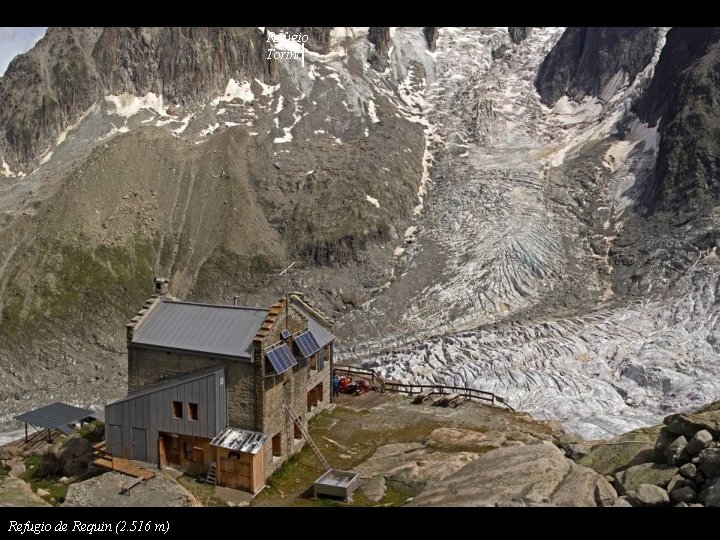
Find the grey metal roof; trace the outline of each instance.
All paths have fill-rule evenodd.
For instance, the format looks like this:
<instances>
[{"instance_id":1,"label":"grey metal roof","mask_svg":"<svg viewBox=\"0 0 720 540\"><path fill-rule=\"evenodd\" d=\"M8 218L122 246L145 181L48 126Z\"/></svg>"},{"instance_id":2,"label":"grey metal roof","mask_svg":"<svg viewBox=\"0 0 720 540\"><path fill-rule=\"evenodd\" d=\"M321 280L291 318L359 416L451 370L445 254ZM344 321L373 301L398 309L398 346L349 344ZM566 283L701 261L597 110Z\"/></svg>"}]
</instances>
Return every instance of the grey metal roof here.
<instances>
[{"instance_id":1,"label":"grey metal roof","mask_svg":"<svg viewBox=\"0 0 720 540\"><path fill-rule=\"evenodd\" d=\"M62 432L66 432L66 426L84 418L94 414L92 411L58 402L53 404L42 407L15 417L15 420L46 429L50 429L61 428Z\"/></svg>"},{"instance_id":2,"label":"grey metal roof","mask_svg":"<svg viewBox=\"0 0 720 540\"><path fill-rule=\"evenodd\" d=\"M140 324L133 337L132 343L147 346L243 358L250 358L250 349L252 340L269 312L265 309L205 304L164 300L151 311Z\"/></svg>"},{"instance_id":3,"label":"grey metal roof","mask_svg":"<svg viewBox=\"0 0 720 540\"><path fill-rule=\"evenodd\" d=\"M107 405L112 405L135 399L139 397L157 392L169 388L206 377L211 374L216 373L220 377L224 377L225 373L224 368L213 367L190 373L191 374L177 376L160 383L130 392L127 396Z\"/></svg>"},{"instance_id":4,"label":"grey metal roof","mask_svg":"<svg viewBox=\"0 0 720 540\"><path fill-rule=\"evenodd\" d=\"M211 445L245 453L256 454L260 451L268 436L262 433L232 427L228 427L220 433L211 441Z\"/></svg>"},{"instance_id":5,"label":"grey metal roof","mask_svg":"<svg viewBox=\"0 0 720 540\"><path fill-rule=\"evenodd\" d=\"M320 347L324 347L335 340L335 336L306 309L298 303L295 303L295 307L308 319L308 328L316 338Z\"/></svg>"}]
</instances>

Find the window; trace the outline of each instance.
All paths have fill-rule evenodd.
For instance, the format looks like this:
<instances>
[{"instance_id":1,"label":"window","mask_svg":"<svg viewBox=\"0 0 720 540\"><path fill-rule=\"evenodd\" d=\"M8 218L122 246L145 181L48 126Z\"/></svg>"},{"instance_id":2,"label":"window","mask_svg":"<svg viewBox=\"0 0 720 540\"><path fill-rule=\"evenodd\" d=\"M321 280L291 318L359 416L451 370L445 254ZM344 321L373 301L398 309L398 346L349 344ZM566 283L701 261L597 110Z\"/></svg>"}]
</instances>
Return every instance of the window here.
<instances>
[{"instance_id":1,"label":"window","mask_svg":"<svg viewBox=\"0 0 720 540\"><path fill-rule=\"evenodd\" d=\"M173 418L180 419L184 418L183 417L183 411L182 402L177 401L173 401L172 406Z\"/></svg>"},{"instance_id":2,"label":"window","mask_svg":"<svg viewBox=\"0 0 720 540\"><path fill-rule=\"evenodd\" d=\"M295 440L299 440L302 439L302 434L297 424L295 423L293 423L294 429L294 438Z\"/></svg>"},{"instance_id":3,"label":"window","mask_svg":"<svg viewBox=\"0 0 720 540\"><path fill-rule=\"evenodd\" d=\"M198 419L198 404L196 403L189 403L188 405L189 419L193 421L197 421Z\"/></svg>"},{"instance_id":4,"label":"window","mask_svg":"<svg viewBox=\"0 0 720 540\"><path fill-rule=\"evenodd\" d=\"M281 432L277 434L272 438L272 453L273 457L282 457L281 438L282 434Z\"/></svg>"}]
</instances>

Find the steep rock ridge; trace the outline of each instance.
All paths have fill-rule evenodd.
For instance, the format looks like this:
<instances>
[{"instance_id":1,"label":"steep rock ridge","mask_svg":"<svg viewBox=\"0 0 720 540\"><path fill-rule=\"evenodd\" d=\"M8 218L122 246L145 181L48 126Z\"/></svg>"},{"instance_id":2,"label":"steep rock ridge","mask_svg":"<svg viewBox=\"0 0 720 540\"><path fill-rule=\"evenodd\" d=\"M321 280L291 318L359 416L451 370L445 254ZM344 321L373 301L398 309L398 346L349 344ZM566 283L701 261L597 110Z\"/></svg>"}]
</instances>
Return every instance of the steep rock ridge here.
<instances>
[{"instance_id":1,"label":"steep rock ridge","mask_svg":"<svg viewBox=\"0 0 720 540\"><path fill-rule=\"evenodd\" d=\"M428 49L432 52L434 52L436 48L436 43L438 35L439 27L424 27L423 32L427 43Z\"/></svg>"},{"instance_id":2,"label":"steep rock ridge","mask_svg":"<svg viewBox=\"0 0 720 540\"><path fill-rule=\"evenodd\" d=\"M568 28L540 66L535 82L543 103L550 106L555 104L564 94L578 102L586 96L597 96L605 100L612 96L622 83L621 79L623 72L630 83L635 79L636 75L646 67L652 58L657 38L657 29L645 27L621 27L609 28L587 27Z\"/></svg>"},{"instance_id":3,"label":"steep rock ridge","mask_svg":"<svg viewBox=\"0 0 720 540\"><path fill-rule=\"evenodd\" d=\"M666 45L658 62L655 75L647 90L634 107L640 119L652 125L659 124L659 149L654 181L649 184L643 207L650 211L666 209L680 212L688 216L704 213L698 209L706 204L715 205L720 198L720 182L718 178L720 149L718 125L719 116L715 103L719 96L720 68L720 28L683 28L672 28L668 33Z\"/></svg>"},{"instance_id":4,"label":"steep rock ridge","mask_svg":"<svg viewBox=\"0 0 720 540\"><path fill-rule=\"evenodd\" d=\"M378 71L383 71L388 64L387 59L391 44L390 27L370 27L368 31L368 41L374 45L374 49L370 54L370 64Z\"/></svg>"},{"instance_id":5,"label":"steep rock ridge","mask_svg":"<svg viewBox=\"0 0 720 540\"><path fill-rule=\"evenodd\" d=\"M511 39L514 44L518 44L527 38L530 32L531 27L508 27L508 31Z\"/></svg>"},{"instance_id":6,"label":"steep rock ridge","mask_svg":"<svg viewBox=\"0 0 720 540\"><path fill-rule=\"evenodd\" d=\"M129 93L140 96L150 93L163 97L168 104L194 104L222 91L230 78L243 76L256 77L265 80L269 75L266 48L260 32L252 28L114 28L51 28L32 50L13 61L0 81L0 127L4 133L0 148L11 169L24 168L44 151L62 130L77 120L96 100L105 95Z\"/></svg>"}]
</instances>

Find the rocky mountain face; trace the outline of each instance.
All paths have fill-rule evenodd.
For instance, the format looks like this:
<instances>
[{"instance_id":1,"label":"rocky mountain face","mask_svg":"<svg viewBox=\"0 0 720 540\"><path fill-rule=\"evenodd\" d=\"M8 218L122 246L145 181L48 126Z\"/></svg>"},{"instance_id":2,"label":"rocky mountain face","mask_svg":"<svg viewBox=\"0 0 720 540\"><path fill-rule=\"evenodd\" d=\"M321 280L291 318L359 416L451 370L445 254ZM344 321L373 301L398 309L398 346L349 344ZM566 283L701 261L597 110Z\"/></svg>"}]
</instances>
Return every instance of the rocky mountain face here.
<instances>
[{"instance_id":1,"label":"rocky mountain face","mask_svg":"<svg viewBox=\"0 0 720 540\"><path fill-rule=\"evenodd\" d=\"M720 196L720 185L718 181L718 113L714 104L718 95L720 60L720 28L673 28L668 32L666 44L649 87L634 107L640 119L652 125L658 124L660 139L654 182L650 185L645 203L650 210L671 209L692 217L700 212L700 207L715 206Z\"/></svg>"},{"instance_id":2,"label":"rocky mountain face","mask_svg":"<svg viewBox=\"0 0 720 540\"><path fill-rule=\"evenodd\" d=\"M106 95L124 94L144 95L150 92L163 96L168 104L182 105L199 102L222 92L229 78L240 75L267 79L270 71L266 47L261 34L254 29L242 28L120 28L50 28L44 38L29 52L15 58L0 81L0 101L4 104L0 113L0 124L4 133L0 146L11 169L19 165L25 167L41 154L63 129L76 121L97 100Z\"/></svg>"},{"instance_id":3,"label":"rocky mountain face","mask_svg":"<svg viewBox=\"0 0 720 540\"><path fill-rule=\"evenodd\" d=\"M635 78L651 61L657 40L657 28L625 27L574 27L566 30L553 49L540 66L535 82L543 103L553 105L564 95L580 102L587 96L595 96L604 100L609 99L622 83L618 78L618 74L624 75L631 84Z\"/></svg>"},{"instance_id":4,"label":"rocky mountain face","mask_svg":"<svg viewBox=\"0 0 720 540\"><path fill-rule=\"evenodd\" d=\"M4 128L0 181L0 362L8 368L0 392L7 414L61 390L80 404L95 405L123 392L124 324L148 294L153 275L168 275L174 295L197 300L268 304L286 288L276 270L298 260L286 286L305 290L336 318L339 360L365 364L396 380L467 385L505 397L513 407L557 422L592 439L655 423L668 413L713 400L720 390L716 374L720 335L717 189L716 29L618 28L295 28L137 29L54 29L30 52L14 61L0 83L0 123ZM308 33L304 64L290 57L302 49L284 34Z\"/></svg>"}]
</instances>

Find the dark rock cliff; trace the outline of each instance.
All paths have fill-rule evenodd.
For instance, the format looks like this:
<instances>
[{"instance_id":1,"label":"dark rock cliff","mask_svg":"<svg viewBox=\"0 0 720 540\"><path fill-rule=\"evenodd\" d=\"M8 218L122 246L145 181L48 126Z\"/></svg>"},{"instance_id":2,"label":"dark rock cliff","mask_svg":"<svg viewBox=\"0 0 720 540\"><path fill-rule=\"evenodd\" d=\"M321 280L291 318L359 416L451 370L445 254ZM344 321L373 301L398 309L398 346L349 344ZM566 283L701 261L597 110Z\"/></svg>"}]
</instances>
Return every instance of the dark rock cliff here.
<instances>
[{"instance_id":1,"label":"dark rock cliff","mask_svg":"<svg viewBox=\"0 0 720 540\"><path fill-rule=\"evenodd\" d=\"M657 28L640 27L572 27L567 29L540 66L535 84L543 102L547 105L554 105L564 94L575 100L582 100L586 95L601 96L603 89L620 70L625 71L631 82L641 70L646 67L652 58L658 35Z\"/></svg>"},{"instance_id":2,"label":"dark rock cliff","mask_svg":"<svg viewBox=\"0 0 720 540\"><path fill-rule=\"evenodd\" d=\"M436 46L436 39L437 41L439 27L424 27L423 31L428 47L430 51L434 51Z\"/></svg>"},{"instance_id":3,"label":"dark rock cliff","mask_svg":"<svg viewBox=\"0 0 720 540\"><path fill-rule=\"evenodd\" d=\"M369 61L373 68L378 71L383 71L388 65L388 53L391 45L390 28L388 27L370 27L368 31L368 41L375 46L374 50L369 53Z\"/></svg>"},{"instance_id":4,"label":"dark rock cliff","mask_svg":"<svg viewBox=\"0 0 720 540\"><path fill-rule=\"evenodd\" d=\"M513 43L518 44L525 40L530 32L530 27L508 27L508 31L510 35L511 39Z\"/></svg>"},{"instance_id":5,"label":"dark rock cliff","mask_svg":"<svg viewBox=\"0 0 720 540\"><path fill-rule=\"evenodd\" d=\"M666 42L656 67L654 76L648 88L634 108L640 119L653 125L659 122L659 148L653 185L645 204L651 210L657 209L690 210L706 202L717 202L720 198L720 113L717 106L720 95L720 28L680 28L672 28L667 34Z\"/></svg>"}]
</instances>

